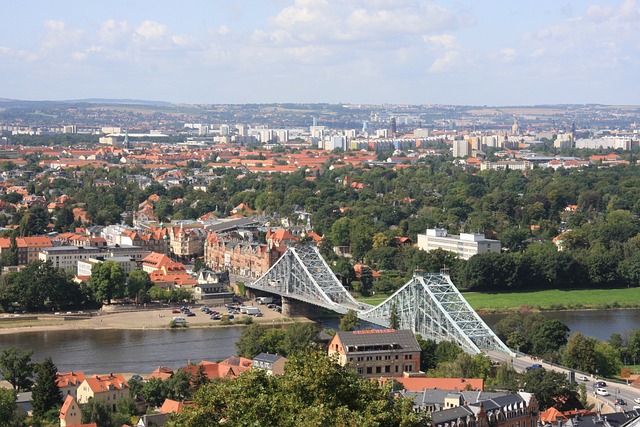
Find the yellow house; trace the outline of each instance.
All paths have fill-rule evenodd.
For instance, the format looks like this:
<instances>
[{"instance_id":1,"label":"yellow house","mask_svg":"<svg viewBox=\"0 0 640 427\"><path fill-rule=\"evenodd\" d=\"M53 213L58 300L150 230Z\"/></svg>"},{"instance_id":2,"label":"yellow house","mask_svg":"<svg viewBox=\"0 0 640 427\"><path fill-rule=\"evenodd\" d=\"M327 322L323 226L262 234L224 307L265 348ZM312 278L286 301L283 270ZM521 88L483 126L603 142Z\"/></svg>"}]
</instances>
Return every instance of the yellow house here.
<instances>
[{"instance_id":1,"label":"yellow house","mask_svg":"<svg viewBox=\"0 0 640 427\"><path fill-rule=\"evenodd\" d=\"M124 398L129 397L129 386L122 374L112 374L102 376L98 375L94 375L86 378L81 384L77 391L77 400L80 405L86 403L92 398L105 400L115 412L117 401Z\"/></svg>"}]
</instances>

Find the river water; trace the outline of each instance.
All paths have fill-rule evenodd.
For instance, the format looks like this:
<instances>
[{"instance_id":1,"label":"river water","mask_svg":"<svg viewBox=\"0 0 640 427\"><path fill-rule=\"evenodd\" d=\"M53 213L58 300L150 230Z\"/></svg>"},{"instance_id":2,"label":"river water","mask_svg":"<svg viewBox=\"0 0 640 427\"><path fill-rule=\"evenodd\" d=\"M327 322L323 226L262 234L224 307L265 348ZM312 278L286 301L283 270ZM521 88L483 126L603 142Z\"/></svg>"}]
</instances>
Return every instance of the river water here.
<instances>
[{"instance_id":1,"label":"river water","mask_svg":"<svg viewBox=\"0 0 640 427\"><path fill-rule=\"evenodd\" d=\"M0 334L0 349L14 346L23 349L30 349L34 351L33 360L37 362L42 361L46 356L51 356L59 371L84 371L89 374L96 373L123 372L147 374L159 366L166 366L176 369L192 361L197 363L202 360L217 361L236 354L235 343L242 331L242 327L228 327L224 328L173 330L83 330L36 332L22 332L14 334ZM640 309L632 310L599 310L543 313L548 317L560 320L569 326L571 333L577 332L606 341L612 333L618 332L625 336L631 329L640 327ZM483 319L491 326L495 325L504 315L482 315Z\"/></svg>"}]
</instances>

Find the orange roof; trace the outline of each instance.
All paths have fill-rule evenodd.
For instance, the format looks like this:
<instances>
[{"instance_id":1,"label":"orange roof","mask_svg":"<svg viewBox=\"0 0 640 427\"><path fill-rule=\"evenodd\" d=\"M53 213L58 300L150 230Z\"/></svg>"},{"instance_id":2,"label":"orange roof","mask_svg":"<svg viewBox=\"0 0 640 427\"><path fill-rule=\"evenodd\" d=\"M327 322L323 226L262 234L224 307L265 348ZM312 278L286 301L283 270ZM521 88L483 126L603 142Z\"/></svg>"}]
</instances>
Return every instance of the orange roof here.
<instances>
[{"instance_id":1,"label":"orange roof","mask_svg":"<svg viewBox=\"0 0 640 427\"><path fill-rule=\"evenodd\" d=\"M117 390L128 389L129 386L122 374L111 374L103 376L96 375L86 378L85 380L87 384L94 393L98 393L105 392L109 391L113 389Z\"/></svg>"},{"instance_id":2,"label":"orange roof","mask_svg":"<svg viewBox=\"0 0 640 427\"><path fill-rule=\"evenodd\" d=\"M174 372L171 368L167 367L163 367L159 366L159 367L146 377L145 376L145 380L148 380L153 378L157 378L164 381L165 380L173 376Z\"/></svg>"},{"instance_id":3,"label":"orange roof","mask_svg":"<svg viewBox=\"0 0 640 427\"><path fill-rule=\"evenodd\" d=\"M394 379L399 382L402 383L406 390L413 391L422 391L426 389L455 390L464 390L470 387L473 390L484 391L484 380L477 378L436 378L414 377L408 378L400 377Z\"/></svg>"},{"instance_id":4,"label":"orange roof","mask_svg":"<svg viewBox=\"0 0 640 427\"><path fill-rule=\"evenodd\" d=\"M167 398L159 409L159 412L162 413L166 414L173 413L181 413L184 405L184 402L180 402L172 400Z\"/></svg>"},{"instance_id":5,"label":"orange roof","mask_svg":"<svg viewBox=\"0 0 640 427\"><path fill-rule=\"evenodd\" d=\"M85 380L85 376L84 372L80 371L76 372L72 371L67 373L57 373L57 383L58 387L78 386Z\"/></svg>"}]
</instances>

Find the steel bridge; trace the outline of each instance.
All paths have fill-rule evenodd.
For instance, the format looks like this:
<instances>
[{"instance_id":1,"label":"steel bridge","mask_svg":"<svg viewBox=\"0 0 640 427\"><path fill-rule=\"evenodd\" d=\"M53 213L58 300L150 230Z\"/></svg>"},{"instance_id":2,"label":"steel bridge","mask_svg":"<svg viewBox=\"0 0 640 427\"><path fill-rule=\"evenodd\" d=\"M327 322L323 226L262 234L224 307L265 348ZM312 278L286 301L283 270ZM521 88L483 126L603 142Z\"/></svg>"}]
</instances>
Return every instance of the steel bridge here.
<instances>
[{"instance_id":1,"label":"steel bridge","mask_svg":"<svg viewBox=\"0 0 640 427\"><path fill-rule=\"evenodd\" d=\"M391 315L395 310L400 329L409 329L427 339L432 339L438 342L446 340L456 342L466 352L476 354L490 350L496 350L513 356L514 354L495 334L469 305L451 281L447 274L435 274L415 273L411 280L378 306L373 306L356 301L335 276L318 251L317 247L310 245L298 245L287 249L284 255L262 276L252 283L247 283L245 287L279 295L288 298L321 307L343 314L350 310L354 310L360 319L385 327L389 327Z\"/></svg>"}]
</instances>

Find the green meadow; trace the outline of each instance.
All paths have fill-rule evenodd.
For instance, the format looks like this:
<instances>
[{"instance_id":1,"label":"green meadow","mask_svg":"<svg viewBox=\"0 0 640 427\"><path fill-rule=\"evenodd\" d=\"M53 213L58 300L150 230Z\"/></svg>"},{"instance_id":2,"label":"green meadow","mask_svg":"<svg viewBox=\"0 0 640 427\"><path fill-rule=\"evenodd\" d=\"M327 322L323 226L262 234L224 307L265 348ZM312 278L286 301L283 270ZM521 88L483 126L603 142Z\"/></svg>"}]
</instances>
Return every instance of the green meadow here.
<instances>
[{"instance_id":1,"label":"green meadow","mask_svg":"<svg viewBox=\"0 0 640 427\"><path fill-rule=\"evenodd\" d=\"M477 292L464 292L463 296L476 311L483 312L501 312L567 310L598 309L629 308L640 308L640 287L632 288L608 289L551 290L520 292L481 293ZM376 295L372 297L358 299L372 305L376 305L385 300L387 296Z\"/></svg>"}]
</instances>

